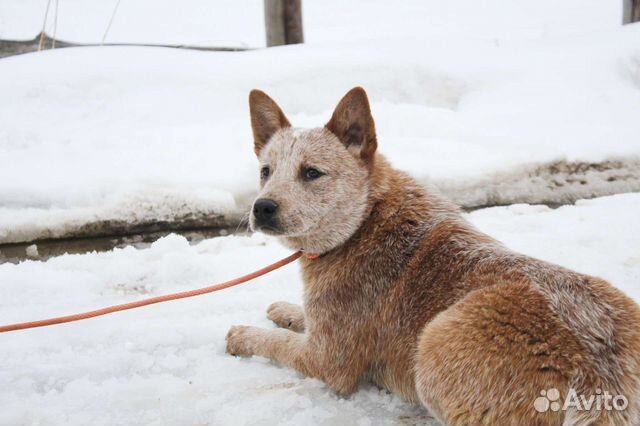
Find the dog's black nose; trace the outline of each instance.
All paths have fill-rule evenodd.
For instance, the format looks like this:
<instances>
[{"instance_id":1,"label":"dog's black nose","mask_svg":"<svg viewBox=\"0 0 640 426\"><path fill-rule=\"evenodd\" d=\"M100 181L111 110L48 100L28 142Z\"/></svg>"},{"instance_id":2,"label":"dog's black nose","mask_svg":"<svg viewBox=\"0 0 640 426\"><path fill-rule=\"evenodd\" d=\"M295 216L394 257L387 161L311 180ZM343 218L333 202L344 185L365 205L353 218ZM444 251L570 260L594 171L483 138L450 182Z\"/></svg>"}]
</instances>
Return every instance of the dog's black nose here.
<instances>
[{"instance_id":1,"label":"dog's black nose","mask_svg":"<svg viewBox=\"0 0 640 426\"><path fill-rule=\"evenodd\" d=\"M278 209L278 204L274 200L270 199L257 199L254 204L253 211L254 215L258 222L268 222L272 221L275 217L277 213Z\"/></svg>"}]
</instances>

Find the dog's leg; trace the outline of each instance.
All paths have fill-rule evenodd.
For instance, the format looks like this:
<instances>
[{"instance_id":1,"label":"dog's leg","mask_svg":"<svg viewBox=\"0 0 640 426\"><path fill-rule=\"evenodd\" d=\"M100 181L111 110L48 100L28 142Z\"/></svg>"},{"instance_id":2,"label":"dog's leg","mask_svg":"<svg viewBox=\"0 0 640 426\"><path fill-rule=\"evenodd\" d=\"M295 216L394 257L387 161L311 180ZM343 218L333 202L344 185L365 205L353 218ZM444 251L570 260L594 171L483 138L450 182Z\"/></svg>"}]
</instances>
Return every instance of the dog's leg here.
<instances>
[{"instance_id":1,"label":"dog's leg","mask_svg":"<svg viewBox=\"0 0 640 426\"><path fill-rule=\"evenodd\" d=\"M257 327L243 326L232 326L227 335L227 352L234 355L243 356L263 356L296 370L305 376L319 378L338 394L347 395L355 391L366 367L366 359L363 353L344 344L316 343L306 334L297 333L286 329L262 329Z\"/></svg>"},{"instance_id":2,"label":"dog's leg","mask_svg":"<svg viewBox=\"0 0 640 426\"><path fill-rule=\"evenodd\" d=\"M276 302L270 305L267 310L267 318L280 327L289 329L296 332L302 332L305 328L304 310L301 306L286 302Z\"/></svg>"}]
</instances>

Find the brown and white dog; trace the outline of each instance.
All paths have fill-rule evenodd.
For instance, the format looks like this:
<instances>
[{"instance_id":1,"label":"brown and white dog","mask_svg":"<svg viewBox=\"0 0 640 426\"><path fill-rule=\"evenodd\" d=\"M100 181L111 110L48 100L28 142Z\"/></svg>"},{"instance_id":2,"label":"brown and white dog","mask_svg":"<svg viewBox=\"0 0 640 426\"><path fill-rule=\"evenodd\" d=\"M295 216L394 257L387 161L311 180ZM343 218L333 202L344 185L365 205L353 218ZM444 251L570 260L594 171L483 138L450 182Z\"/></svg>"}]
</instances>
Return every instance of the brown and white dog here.
<instances>
[{"instance_id":1,"label":"brown and white dog","mask_svg":"<svg viewBox=\"0 0 640 426\"><path fill-rule=\"evenodd\" d=\"M322 255L316 260L303 259L304 308L281 301L270 305L266 315L282 329L233 326L227 336L227 352L242 356L264 356L306 375L320 379L342 396L354 392L363 377L413 402L422 404L444 425L640 425L640 307L604 280L581 274L513 252L469 224L454 205L394 168L377 152L376 132L365 90L355 87L341 100L325 128L294 129L276 103L263 92L252 90L249 100L256 153L261 165L261 190L252 210L251 228L276 236L288 247ZM608 395L617 396L616 404L563 404L571 392L586 401ZM533 403L546 393L558 402L550 409Z\"/></svg>"}]
</instances>

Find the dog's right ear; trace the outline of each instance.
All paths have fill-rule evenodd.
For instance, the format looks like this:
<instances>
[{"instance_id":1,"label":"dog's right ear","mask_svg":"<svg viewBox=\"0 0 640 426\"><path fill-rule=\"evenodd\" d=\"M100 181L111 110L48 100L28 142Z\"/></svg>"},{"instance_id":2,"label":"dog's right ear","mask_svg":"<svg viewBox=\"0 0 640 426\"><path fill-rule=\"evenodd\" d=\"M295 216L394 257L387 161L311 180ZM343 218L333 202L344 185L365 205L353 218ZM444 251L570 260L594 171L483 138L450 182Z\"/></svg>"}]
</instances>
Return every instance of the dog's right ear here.
<instances>
[{"instance_id":1,"label":"dog's right ear","mask_svg":"<svg viewBox=\"0 0 640 426\"><path fill-rule=\"evenodd\" d=\"M257 156L273 135L275 133L282 128L291 127L290 123L276 102L265 93L259 90L255 90L250 91L249 100L251 123L254 139L254 150Z\"/></svg>"}]
</instances>

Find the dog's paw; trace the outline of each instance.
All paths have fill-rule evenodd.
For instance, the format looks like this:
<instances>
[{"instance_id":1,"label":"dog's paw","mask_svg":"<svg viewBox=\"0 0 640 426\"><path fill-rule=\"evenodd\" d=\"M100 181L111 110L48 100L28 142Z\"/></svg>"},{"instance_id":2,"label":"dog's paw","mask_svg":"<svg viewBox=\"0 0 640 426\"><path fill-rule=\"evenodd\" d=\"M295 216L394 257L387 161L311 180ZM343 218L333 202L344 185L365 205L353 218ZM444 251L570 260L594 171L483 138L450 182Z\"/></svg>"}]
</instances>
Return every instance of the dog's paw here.
<instances>
[{"instance_id":1,"label":"dog's paw","mask_svg":"<svg viewBox=\"0 0 640 426\"><path fill-rule=\"evenodd\" d=\"M300 331L304 330L304 314L302 309L300 306L286 302L275 302L270 305L267 310L267 318L280 327L290 329L296 331Z\"/></svg>"},{"instance_id":2,"label":"dog's paw","mask_svg":"<svg viewBox=\"0 0 640 426\"><path fill-rule=\"evenodd\" d=\"M225 339L226 341L226 351L228 354L247 357L254 355L256 345L258 338L258 330L256 327L244 326L232 326L228 332Z\"/></svg>"}]
</instances>

